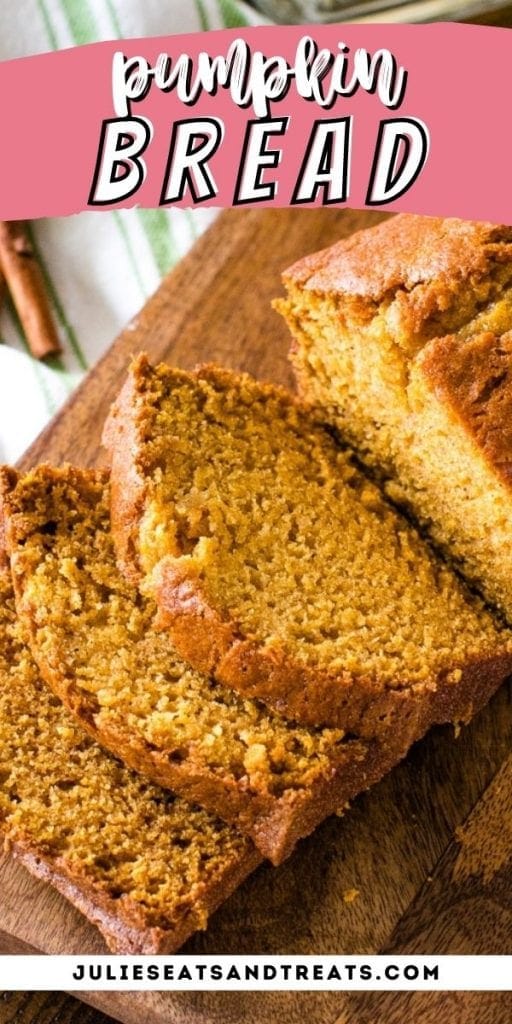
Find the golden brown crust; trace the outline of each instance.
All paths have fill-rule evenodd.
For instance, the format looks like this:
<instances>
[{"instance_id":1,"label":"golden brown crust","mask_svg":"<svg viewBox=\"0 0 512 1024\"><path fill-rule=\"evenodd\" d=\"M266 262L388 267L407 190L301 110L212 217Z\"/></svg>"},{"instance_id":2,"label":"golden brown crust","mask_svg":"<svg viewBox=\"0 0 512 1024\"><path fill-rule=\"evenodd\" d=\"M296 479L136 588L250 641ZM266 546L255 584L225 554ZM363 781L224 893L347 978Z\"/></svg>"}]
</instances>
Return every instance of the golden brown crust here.
<instances>
[{"instance_id":1,"label":"golden brown crust","mask_svg":"<svg viewBox=\"0 0 512 1024\"><path fill-rule=\"evenodd\" d=\"M356 678L348 673L336 676L329 672L293 663L275 648L270 651L261 644L243 638L231 624L223 623L216 609L209 606L197 580L189 576L171 560L163 559L153 576L159 606L162 626L169 629L178 652L197 670L211 672L222 682L250 696L256 695L286 717L298 716L309 724L316 724L319 720L330 721L366 739L375 739L398 761L413 743L433 725L453 721L468 721L476 708L482 707L512 669L512 654L490 655L459 666L453 665L435 683L394 689L385 686L378 679ZM310 709L307 694L314 690L314 707Z\"/></svg>"},{"instance_id":2,"label":"golden brown crust","mask_svg":"<svg viewBox=\"0 0 512 1024\"><path fill-rule=\"evenodd\" d=\"M465 429L477 444L478 450L490 467L508 487L512 485L512 331L498 337L489 331L469 339L465 339L452 335L431 341L417 358L417 364L429 387L438 399L449 406Z\"/></svg>"},{"instance_id":3,"label":"golden brown crust","mask_svg":"<svg viewBox=\"0 0 512 1024\"><path fill-rule=\"evenodd\" d=\"M394 297L400 297L400 314L414 333L419 333L428 319L450 307L464 281L476 282L491 274L496 266L512 259L512 228L489 223L406 214L400 214L386 220L371 228L362 230L323 251L305 257L284 272L283 279L288 287L297 286L304 290L342 298L345 304L350 301L355 320L365 316L365 306L373 311L376 304Z\"/></svg>"},{"instance_id":4,"label":"golden brown crust","mask_svg":"<svg viewBox=\"0 0 512 1024\"><path fill-rule=\"evenodd\" d=\"M388 293L398 288L412 289L415 285L432 281L458 282L472 275L485 275L491 258L510 257L512 238L512 228L505 225L407 214L399 214L371 228L361 230L325 250L304 257L285 271L284 277L313 291L350 293L378 302Z\"/></svg>"},{"instance_id":5,"label":"golden brown crust","mask_svg":"<svg viewBox=\"0 0 512 1024\"><path fill-rule=\"evenodd\" d=\"M134 584L139 582L141 574L138 556L138 540L139 520L143 509L146 490L145 480L134 454L137 450L138 440L137 409L140 386L147 374L149 363L145 354L136 359L136 372L129 375L117 400L112 407L103 430L102 443L111 455L111 525L119 566L128 580Z\"/></svg>"},{"instance_id":6,"label":"golden brown crust","mask_svg":"<svg viewBox=\"0 0 512 1024\"><path fill-rule=\"evenodd\" d=\"M7 547L5 508L5 502L9 494L14 488L18 479L16 471L10 467L5 465L0 465L0 573L9 571L9 557Z\"/></svg>"}]
</instances>

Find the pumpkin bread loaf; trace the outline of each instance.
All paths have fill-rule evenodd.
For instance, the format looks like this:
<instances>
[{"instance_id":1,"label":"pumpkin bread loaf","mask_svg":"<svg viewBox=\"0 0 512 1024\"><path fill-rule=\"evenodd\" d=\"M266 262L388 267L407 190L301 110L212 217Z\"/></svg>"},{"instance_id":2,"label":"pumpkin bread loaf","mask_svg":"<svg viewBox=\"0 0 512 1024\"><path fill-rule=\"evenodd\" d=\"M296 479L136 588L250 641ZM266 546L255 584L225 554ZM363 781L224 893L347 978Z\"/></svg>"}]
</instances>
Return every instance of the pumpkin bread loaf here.
<instances>
[{"instance_id":1,"label":"pumpkin bread loaf","mask_svg":"<svg viewBox=\"0 0 512 1024\"><path fill-rule=\"evenodd\" d=\"M290 853L296 841L387 771L406 750L383 750L376 743L345 737L340 729L310 729L287 722L254 700L244 698L190 668L177 656L167 632L155 629L155 606L122 577L116 566L109 521L109 488L105 476L91 471L43 467L20 478L12 471L4 471L4 515L20 616L27 628L34 656L44 678L89 733L135 769L228 820L251 835L263 854L277 863Z\"/></svg>"},{"instance_id":2,"label":"pumpkin bread loaf","mask_svg":"<svg viewBox=\"0 0 512 1024\"><path fill-rule=\"evenodd\" d=\"M0 835L6 847L36 876L50 882L99 928L112 952L120 953L166 953L176 950L194 930L205 927L208 916L258 863L261 857L246 837L200 809L147 782L107 754L83 733L55 696L43 685L23 640L15 614L10 574L5 563L0 566Z\"/></svg>"},{"instance_id":3,"label":"pumpkin bread loaf","mask_svg":"<svg viewBox=\"0 0 512 1024\"><path fill-rule=\"evenodd\" d=\"M457 563L462 573L512 622L512 228L484 223L406 215L399 215L300 261L284 274L288 297L275 303L288 322L294 340L291 355L301 394L380 477L392 499L410 511L429 531L436 543Z\"/></svg>"},{"instance_id":4,"label":"pumpkin bread loaf","mask_svg":"<svg viewBox=\"0 0 512 1024\"><path fill-rule=\"evenodd\" d=\"M142 355L134 363L106 427L105 440L112 457L112 524L120 562L125 572L156 598L161 618L180 654L194 667L246 695L263 700L282 715L312 724L329 724L402 750L435 722L467 720L511 670L511 635L428 547L409 523L395 510L303 406L283 390L210 366L190 374L164 366L153 368Z\"/></svg>"}]
</instances>

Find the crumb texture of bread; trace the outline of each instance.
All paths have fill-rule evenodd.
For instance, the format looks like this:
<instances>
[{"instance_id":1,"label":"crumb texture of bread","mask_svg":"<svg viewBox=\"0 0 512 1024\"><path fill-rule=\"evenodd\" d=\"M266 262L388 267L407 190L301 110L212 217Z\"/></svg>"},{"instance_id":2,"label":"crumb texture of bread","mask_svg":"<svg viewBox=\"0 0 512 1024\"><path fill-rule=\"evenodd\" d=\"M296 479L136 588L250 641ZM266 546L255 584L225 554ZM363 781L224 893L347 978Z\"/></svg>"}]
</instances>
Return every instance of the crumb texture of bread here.
<instances>
[{"instance_id":1,"label":"crumb texture of bread","mask_svg":"<svg viewBox=\"0 0 512 1024\"><path fill-rule=\"evenodd\" d=\"M282 390L212 366L188 374L162 365L154 369L142 356L132 366L129 379L113 411L106 438L112 455L114 536L122 557L131 552L133 572L142 576L144 588L153 594L177 648L194 666L242 692L264 700L281 714L311 723L337 725L363 737L417 738L429 725L477 702L487 676L496 684L510 668L511 636L432 551L305 408ZM115 505L128 458L132 461L131 478L139 481L132 502L126 489L120 508Z\"/></svg>"},{"instance_id":2,"label":"crumb texture of bread","mask_svg":"<svg viewBox=\"0 0 512 1024\"><path fill-rule=\"evenodd\" d=\"M204 811L145 781L98 747L86 736L53 693L43 685L23 640L15 613L10 573L0 569L0 833L13 852L35 874L51 882L100 928L111 950L122 953L172 952L196 929L205 927L209 914L262 859L247 838Z\"/></svg>"},{"instance_id":3,"label":"crumb texture of bread","mask_svg":"<svg viewBox=\"0 0 512 1024\"><path fill-rule=\"evenodd\" d=\"M492 224L400 214L299 262L283 274L288 296L274 303L289 325L293 338L291 356L301 395L315 406L321 419L331 424L383 481L390 497L414 515L465 575L512 623L512 565L510 476L508 472L512 367L510 336L512 325L512 228Z\"/></svg>"},{"instance_id":4,"label":"crumb texture of bread","mask_svg":"<svg viewBox=\"0 0 512 1024\"><path fill-rule=\"evenodd\" d=\"M284 720L258 701L243 697L193 669L177 655L167 631L156 628L156 606L122 576L116 565L109 520L109 483L105 476L92 471L43 467L12 481L4 500L6 530L16 588L18 613L26 627L34 656L44 678L88 732L132 767L247 831L263 854L277 863L290 853L297 839L379 777L406 752L403 743L391 751L381 751L373 744L345 736L341 729L309 728Z\"/></svg>"}]
</instances>

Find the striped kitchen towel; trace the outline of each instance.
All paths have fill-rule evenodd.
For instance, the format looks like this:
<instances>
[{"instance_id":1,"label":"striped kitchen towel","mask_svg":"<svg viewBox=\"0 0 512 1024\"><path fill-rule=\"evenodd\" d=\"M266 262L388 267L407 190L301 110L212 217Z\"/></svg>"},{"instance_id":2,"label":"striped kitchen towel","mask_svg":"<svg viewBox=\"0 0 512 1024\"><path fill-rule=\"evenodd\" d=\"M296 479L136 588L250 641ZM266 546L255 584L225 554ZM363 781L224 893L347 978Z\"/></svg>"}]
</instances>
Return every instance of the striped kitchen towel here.
<instances>
[{"instance_id":1,"label":"striped kitchen towel","mask_svg":"<svg viewBox=\"0 0 512 1024\"><path fill-rule=\"evenodd\" d=\"M216 215L215 210L136 210L87 213L65 218L44 219L31 224L32 242L41 262L62 342L63 354L44 366L30 357L18 319L9 302L4 302L0 315L0 346L0 462L17 460L122 328L155 289L164 273L178 260ZM262 23L250 6L236 0L43 0L20 0L0 3L0 60L109 39L164 35Z\"/></svg>"}]
</instances>

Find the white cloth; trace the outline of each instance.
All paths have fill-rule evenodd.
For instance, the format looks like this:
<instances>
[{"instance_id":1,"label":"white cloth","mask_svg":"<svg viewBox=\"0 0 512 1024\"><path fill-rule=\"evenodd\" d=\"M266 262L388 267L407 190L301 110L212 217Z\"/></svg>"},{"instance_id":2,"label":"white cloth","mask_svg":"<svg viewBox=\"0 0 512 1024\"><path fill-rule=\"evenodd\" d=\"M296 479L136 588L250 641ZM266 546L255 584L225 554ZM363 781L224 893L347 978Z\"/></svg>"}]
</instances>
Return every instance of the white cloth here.
<instances>
[{"instance_id":1,"label":"white cloth","mask_svg":"<svg viewBox=\"0 0 512 1024\"><path fill-rule=\"evenodd\" d=\"M0 461L14 462L30 444L123 327L155 289L164 273L178 260L215 216L215 210L138 210L86 213L66 218L43 219L32 223L33 238L45 273L64 354L47 366L31 359L18 322L8 301L3 301L0 316L0 370ZM2 0L0 7L0 60L108 39L165 35L264 22L249 6L236 0L65 0Z\"/></svg>"}]
</instances>

